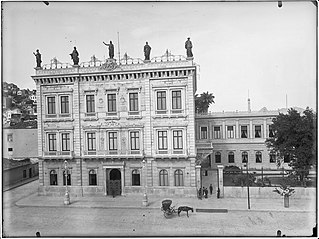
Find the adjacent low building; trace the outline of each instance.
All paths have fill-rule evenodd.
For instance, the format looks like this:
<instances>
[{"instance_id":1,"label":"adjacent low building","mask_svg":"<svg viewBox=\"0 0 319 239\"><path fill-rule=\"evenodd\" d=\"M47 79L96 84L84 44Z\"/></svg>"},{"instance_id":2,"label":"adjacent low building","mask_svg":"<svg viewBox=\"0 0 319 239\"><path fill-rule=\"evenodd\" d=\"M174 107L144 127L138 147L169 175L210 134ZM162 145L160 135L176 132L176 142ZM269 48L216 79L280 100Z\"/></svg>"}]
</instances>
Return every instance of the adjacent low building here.
<instances>
[{"instance_id":1,"label":"adjacent low building","mask_svg":"<svg viewBox=\"0 0 319 239\"><path fill-rule=\"evenodd\" d=\"M272 152L266 147L265 140L270 137L273 137L273 132L271 127L272 123L272 119L276 117L279 113L287 113L287 109L273 110L268 110L263 107L260 111L253 111L250 110L242 112L215 112L204 115L196 114L196 146L198 154L202 155L209 158L211 167L216 169L219 164L225 166L232 165L240 167L246 167L247 163L250 169L275 169L278 167L276 161L276 154ZM283 158L281 167L288 167L289 160Z\"/></svg>"}]
</instances>

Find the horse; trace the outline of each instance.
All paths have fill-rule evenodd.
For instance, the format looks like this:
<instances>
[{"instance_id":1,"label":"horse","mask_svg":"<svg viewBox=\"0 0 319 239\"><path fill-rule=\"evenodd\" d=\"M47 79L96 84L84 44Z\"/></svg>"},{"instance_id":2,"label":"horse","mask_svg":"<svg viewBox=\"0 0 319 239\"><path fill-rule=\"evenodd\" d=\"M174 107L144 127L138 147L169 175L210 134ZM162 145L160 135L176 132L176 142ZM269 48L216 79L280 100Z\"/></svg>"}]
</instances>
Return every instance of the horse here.
<instances>
[{"instance_id":1,"label":"horse","mask_svg":"<svg viewBox=\"0 0 319 239\"><path fill-rule=\"evenodd\" d=\"M182 211L186 211L187 213L187 217L189 217L188 212L188 211L192 211L193 213L193 208L191 207L185 206L181 206L179 207L178 208L178 216L180 216L180 212Z\"/></svg>"}]
</instances>

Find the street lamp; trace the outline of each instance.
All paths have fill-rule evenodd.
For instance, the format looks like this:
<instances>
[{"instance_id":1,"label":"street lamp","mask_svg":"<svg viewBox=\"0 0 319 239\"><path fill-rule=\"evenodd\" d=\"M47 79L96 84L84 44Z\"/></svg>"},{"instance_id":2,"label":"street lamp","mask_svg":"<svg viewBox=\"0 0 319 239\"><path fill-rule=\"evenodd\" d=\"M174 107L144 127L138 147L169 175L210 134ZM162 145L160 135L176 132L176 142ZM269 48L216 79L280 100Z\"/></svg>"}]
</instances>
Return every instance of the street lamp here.
<instances>
[{"instance_id":1,"label":"street lamp","mask_svg":"<svg viewBox=\"0 0 319 239\"><path fill-rule=\"evenodd\" d=\"M249 181L248 166L248 158L247 160L246 166L247 172L247 191L248 205L248 209L250 209L250 202L249 187Z\"/></svg>"},{"instance_id":2,"label":"street lamp","mask_svg":"<svg viewBox=\"0 0 319 239\"><path fill-rule=\"evenodd\" d=\"M65 194L64 203L65 205L69 205L70 203L70 198L68 190L67 182L68 180L67 181L68 173L68 164L67 160L64 161L65 173Z\"/></svg>"},{"instance_id":3,"label":"street lamp","mask_svg":"<svg viewBox=\"0 0 319 239\"><path fill-rule=\"evenodd\" d=\"M146 206L144 207L148 206L148 199L146 189L147 178L146 173L146 162L144 158L142 162L143 166L143 170L144 182L144 189L143 202L143 206Z\"/></svg>"}]
</instances>

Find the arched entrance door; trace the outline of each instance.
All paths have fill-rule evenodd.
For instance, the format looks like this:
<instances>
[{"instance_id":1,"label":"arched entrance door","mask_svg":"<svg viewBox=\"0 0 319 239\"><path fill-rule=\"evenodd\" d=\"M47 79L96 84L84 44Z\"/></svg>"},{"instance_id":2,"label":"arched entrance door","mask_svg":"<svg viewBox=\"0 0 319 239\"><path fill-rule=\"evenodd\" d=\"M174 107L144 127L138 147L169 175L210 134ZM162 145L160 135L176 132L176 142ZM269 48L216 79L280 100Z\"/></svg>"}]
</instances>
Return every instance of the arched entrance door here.
<instances>
[{"instance_id":1,"label":"arched entrance door","mask_svg":"<svg viewBox=\"0 0 319 239\"><path fill-rule=\"evenodd\" d=\"M107 194L110 195L114 196L121 195L121 173L119 169L111 169L109 173L109 177L107 190Z\"/></svg>"}]
</instances>

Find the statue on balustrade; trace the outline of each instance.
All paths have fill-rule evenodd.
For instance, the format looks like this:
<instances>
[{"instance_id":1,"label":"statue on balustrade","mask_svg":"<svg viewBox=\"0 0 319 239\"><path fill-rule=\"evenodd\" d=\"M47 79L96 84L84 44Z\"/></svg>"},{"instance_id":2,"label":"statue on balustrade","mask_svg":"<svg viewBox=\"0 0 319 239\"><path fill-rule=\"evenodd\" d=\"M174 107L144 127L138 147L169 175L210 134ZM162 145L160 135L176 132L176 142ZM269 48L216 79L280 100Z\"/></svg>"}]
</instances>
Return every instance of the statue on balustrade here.
<instances>
[{"instance_id":1,"label":"statue on balustrade","mask_svg":"<svg viewBox=\"0 0 319 239\"><path fill-rule=\"evenodd\" d=\"M109 58L112 59L114 58L114 46L111 40L109 44L108 44L103 41L104 44L109 47Z\"/></svg>"},{"instance_id":2,"label":"statue on balustrade","mask_svg":"<svg viewBox=\"0 0 319 239\"><path fill-rule=\"evenodd\" d=\"M74 65L78 65L79 61L79 54L77 50L76 51L76 47L74 47L74 49L72 53L70 54L71 58L73 61Z\"/></svg>"},{"instance_id":3,"label":"statue on balustrade","mask_svg":"<svg viewBox=\"0 0 319 239\"><path fill-rule=\"evenodd\" d=\"M41 59L41 55L38 49L37 48L36 53L33 52L34 56L35 54L36 59L36 64L37 66L35 67L40 68L41 68L41 64L42 60Z\"/></svg>"},{"instance_id":4,"label":"statue on balustrade","mask_svg":"<svg viewBox=\"0 0 319 239\"><path fill-rule=\"evenodd\" d=\"M150 56L151 48L148 44L148 42L146 42L146 45L144 47L144 52L145 60L150 60Z\"/></svg>"},{"instance_id":5,"label":"statue on balustrade","mask_svg":"<svg viewBox=\"0 0 319 239\"><path fill-rule=\"evenodd\" d=\"M190 41L190 37L188 37L186 42L185 43L185 48L187 51L186 50L187 56L188 57L193 57L192 48L192 42Z\"/></svg>"}]
</instances>

